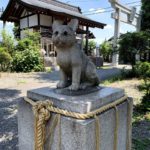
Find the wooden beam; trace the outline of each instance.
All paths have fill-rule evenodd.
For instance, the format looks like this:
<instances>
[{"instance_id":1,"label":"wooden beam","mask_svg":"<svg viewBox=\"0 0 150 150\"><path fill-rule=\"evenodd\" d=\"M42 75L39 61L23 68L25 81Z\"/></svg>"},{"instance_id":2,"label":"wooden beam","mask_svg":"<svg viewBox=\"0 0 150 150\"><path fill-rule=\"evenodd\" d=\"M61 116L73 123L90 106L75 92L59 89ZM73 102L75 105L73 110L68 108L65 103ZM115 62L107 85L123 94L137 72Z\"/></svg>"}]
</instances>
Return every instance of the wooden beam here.
<instances>
[{"instance_id":1,"label":"wooden beam","mask_svg":"<svg viewBox=\"0 0 150 150\"><path fill-rule=\"evenodd\" d=\"M12 20L20 21L19 20L17 17L9 16L8 20L6 21L9 21L9 19Z\"/></svg>"},{"instance_id":2,"label":"wooden beam","mask_svg":"<svg viewBox=\"0 0 150 150\"><path fill-rule=\"evenodd\" d=\"M38 14L38 25L40 28L40 14L38 12L37 16Z\"/></svg>"}]
</instances>

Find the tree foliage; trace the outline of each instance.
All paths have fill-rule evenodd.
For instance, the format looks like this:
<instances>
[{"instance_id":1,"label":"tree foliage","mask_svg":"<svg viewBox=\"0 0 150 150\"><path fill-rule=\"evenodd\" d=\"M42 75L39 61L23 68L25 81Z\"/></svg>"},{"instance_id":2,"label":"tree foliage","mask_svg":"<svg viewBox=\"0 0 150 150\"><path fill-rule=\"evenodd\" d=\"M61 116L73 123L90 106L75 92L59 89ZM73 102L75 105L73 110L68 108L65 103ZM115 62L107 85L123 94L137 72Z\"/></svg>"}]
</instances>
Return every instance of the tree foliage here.
<instances>
[{"instance_id":1,"label":"tree foliage","mask_svg":"<svg viewBox=\"0 0 150 150\"><path fill-rule=\"evenodd\" d=\"M141 30L146 31L146 30L150 30L150 1L148 0L142 0L142 9L141 7L142 11L142 17Z\"/></svg>"},{"instance_id":2,"label":"tree foliage","mask_svg":"<svg viewBox=\"0 0 150 150\"><path fill-rule=\"evenodd\" d=\"M5 47L7 52L11 55L13 53L14 47L14 37L13 39L12 35L9 34L6 30L2 30L1 34L2 38L2 40L1 47Z\"/></svg>"},{"instance_id":3,"label":"tree foliage","mask_svg":"<svg viewBox=\"0 0 150 150\"><path fill-rule=\"evenodd\" d=\"M43 65L40 56L40 48L39 41L40 37L39 33L35 32L24 31L26 35L24 39L20 40L19 40L18 44L15 49L15 52L13 56L12 70L18 72L23 72L38 71L42 71L43 67Z\"/></svg>"},{"instance_id":4,"label":"tree foliage","mask_svg":"<svg viewBox=\"0 0 150 150\"><path fill-rule=\"evenodd\" d=\"M11 56L7 51L5 47L0 47L0 71L6 71L10 68L12 60L12 57Z\"/></svg>"},{"instance_id":5,"label":"tree foliage","mask_svg":"<svg viewBox=\"0 0 150 150\"><path fill-rule=\"evenodd\" d=\"M14 42L15 42L14 38L4 30L3 29L1 36L2 34L2 43L0 46L0 70L2 71L6 71L11 69L11 71L20 72L40 71L42 71L44 66L41 60L40 53L40 43L39 45L40 39L40 34L37 32L24 31L25 33L25 38L20 40L18 40L18 44L15 46L14 47Z\"/></svg>"},{"instance_id":6,"label":"tree foliage","mask_svg":"<svg viewBox=\"0 0 150 150\"><path fill-rule=\"evenodd\" d=\"M132 63L130 64L134 65L136 61L135 55L136 57L136 54L140 54L143 55L149 51L150 51L149 47L150 33L146 31L143 31L139 32L135 32L131 33L129 32L125 34L121 35L119 43L120 47L119 46L120 60L123 60L124 63Z\"/></svg>"},{"instance_id":7,"label":"tree foliage","mask_svg":"<svg viewBox=\"0 0 150 150\"><path fill-rule=\"evenodd\" d=\"M37 71L41 71L43 68L41 61L39 52L33 48L31 47L22 51L16 51L13 57L12 70L12 71L21 72L26 72Z\"/></svg>"},{"instance_id":8,"label":"tree foliage","mask_svg":"<svg viewBox=\"0 0 150 150\"><path fill-rule=\"evenodd\" d=\"M88 43L88 52L87 50L88 55L92 55L93 52L96 47L96 42L94 40L90 40ZM84 46L85 48L86 43L84 40Z\"/></svg>"},{"instance_id":9,"label":"tree foliage","mask_svg":"<svg viewBox=\"0 0 150 150\"><path fill-rule=\"evenodd\" d=\"M140 109L143 109L144 111L148 111L146 110L150 111L150 62L138 62L134 67L134 69L136 73L139 77L143 79L143 81L144 81L142 85L139 86L140 89L145 92L144 96L143 96L141 105Z\"/></svg>"},{"instance_id":10,"label":"tree foliage","mask_svg":"<svg viewBox=\"0 0 150 150\"><path fill-rule=\"evenodd\" d=\"M105 61L109 61L109 58L112 53L112 48L111 44L107 41L104 41L100 46L100 51L103 56L104 60Z\"/></svg>"}]
</instances>

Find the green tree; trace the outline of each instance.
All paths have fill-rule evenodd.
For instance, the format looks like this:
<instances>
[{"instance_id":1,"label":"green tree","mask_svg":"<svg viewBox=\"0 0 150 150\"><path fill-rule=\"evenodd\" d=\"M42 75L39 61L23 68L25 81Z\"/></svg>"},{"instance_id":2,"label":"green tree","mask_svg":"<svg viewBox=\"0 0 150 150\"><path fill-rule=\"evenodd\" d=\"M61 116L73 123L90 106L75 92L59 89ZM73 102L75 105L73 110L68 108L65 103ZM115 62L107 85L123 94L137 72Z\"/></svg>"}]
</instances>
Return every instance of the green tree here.
<instances>
[{"instance_id":1,"label":"green tree","mask_svg":"<svg viewBox=\"0 0 150 150\"><path fill-rule=\"evenodd\" d=\"M148 0L142 0L142 9L141 7L142 13L142 17L141 30L145 31L149 29L150 31L150 1Z\"/></svg>"},{"instance_id":2,"label":"green tree","mask_svg":"<svg viewBox=\"0 0 150 150\"><path fill-rule=\"evenodd\" d=\"M88 44L88 55L91 55L94 50L96 47L96 42L94 40L90 40Z\"/></svg>"},{"instance_id":3,"label":"green tree","mask_svg":"<svg viewBox=\"0 0 150 150\"><path fill-rule=\"evenodd\" d=\"M112 48L111 44L107 41L104 41L100 46L100 51L103 56L104 61L109 61L110 56L112 53Z\"/></svg>"},{"instance_id":4,"label":"green tree","mask_svg":"<svg viewBox=\"0 0 150 150\"><path fill-rule=\"evenodd\" d=\"M136 57L135 59L136 54L138 54L143 55L148 53L149 49L149 43L150 37L150 33L146 31L143 31L139 32L132 32L134 33L129 32L125 34L121 35L119 43L120 47L119 46L120 60L123 61L125 63L131 63L133 67L134 64L135 66L136 61Z\"/></svg>"},{"instance_id":5,"label":"green tree","mask_svg":"<svg viewBox=\"0 0 150 150\"><path fill-rule=\"evenodd\" d=\"M11 55L12 55L14 48L14 37L13 39L12 35L9 34L6 30L2 30L1 34L2 38L2 42L1 46L6 48L7 52Z\"/></svg>"},{"instance_id":6,"label":"green tree","mask_svg":"<svg viewBox=\"0 0 150 150\"><path fill-rule=\"evenodd\" d=\"M5 47L0 47L0 71L8 71L11 65L12 59L11 55L8 53Z\"/></svg>"}]
</instances>

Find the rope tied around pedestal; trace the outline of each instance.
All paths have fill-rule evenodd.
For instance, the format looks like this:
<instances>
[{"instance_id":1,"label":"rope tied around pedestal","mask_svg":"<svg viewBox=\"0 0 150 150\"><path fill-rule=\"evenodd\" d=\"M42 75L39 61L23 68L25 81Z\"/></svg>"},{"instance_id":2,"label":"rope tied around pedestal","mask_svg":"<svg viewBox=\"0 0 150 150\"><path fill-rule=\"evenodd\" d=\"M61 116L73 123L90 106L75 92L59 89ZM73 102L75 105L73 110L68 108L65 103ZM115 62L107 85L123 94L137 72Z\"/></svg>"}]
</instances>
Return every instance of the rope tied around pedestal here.
<instances>
[{"instance_id":1,"label":"rope tied around pedestal","mask_svg":"<svg viewBox=\"0 0 150 150\"><path fill-rule=\"evenodd\" d=\"M85 114L77 113L78 112L73 112L66 110L61 109L54 106L52 102L48 100L44 101L40 101L36 102L26 97L23 99L27 102L32 105L33 113L34 111L35 121L35 150L44 150L45 136L46 138L45 132L46 124L49 119L50 119L51 113L56 113L56 116L53 123L51 130L51 135L49 136L53 135L54 130L57 124L60 123L61 115L68 117L71 117L77 119L83 120L91 118L95 118L95 123L96 131L95 129L96 145L96 150L100 150L100 121L98 116L97 115L102 113L112 108L115 108L116 112L116 123L115 136L114 134L115 141L114 150L117 150L117 139L115 139L119 136L117 136L118 126L118 113L117 108L116 106L128 100L127 96L125 96L117 100L116 101L101 107L93 111L89 112ZM59 141L59 148L60 147L61 139ZM61 127L59 127L59 131L61 132ZM61 133L59 133L59 138L61 138L60 136ZM53 137L49 138L52 139ZM128 120L130 121L129 118Z\"/></svg>"},{"instance_id":2,"label":"rope tied around pedestal","mask_svg":"<svg viewBox=\"0 0 150 150\"><path fill-rule=\"evenodd\" d=\"M49 112L47 107L52 105L54 104L50 101L39 101L35 103L33 101L32 104L33 107L32 107L35 118L34 129L35 129L34 133L35 131L35 150L43 150L43 148L45 141L45 136L46 138L45 132L46 122L49 120L50 116L50 112Z\"/></svg>"}]
</instances>

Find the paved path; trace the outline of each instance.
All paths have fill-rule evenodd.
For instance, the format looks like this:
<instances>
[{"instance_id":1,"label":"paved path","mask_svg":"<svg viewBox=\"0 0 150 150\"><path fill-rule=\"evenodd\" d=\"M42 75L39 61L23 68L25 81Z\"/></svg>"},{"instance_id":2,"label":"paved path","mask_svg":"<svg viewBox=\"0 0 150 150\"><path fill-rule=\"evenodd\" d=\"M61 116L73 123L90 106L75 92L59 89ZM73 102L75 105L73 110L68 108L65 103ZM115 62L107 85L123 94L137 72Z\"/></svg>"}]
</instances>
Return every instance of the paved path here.
<instances>
[{"instance_id":1,"label":"paved path","mask_svg":"<svg viewBox=\"0 0 150 150\"><path fill-rule=\"evenodd\" d=\"M0 79L0 129L0 150L18 150L18 142L17 121L17 116L16 118L17 112L17 107L16 105L19 97L24 96L26 95L26 91L30 89L32 89L46 86L55 87L57 82L59 78L58 71L55 71L51 73L39 73L19 74L1 74ZM103 80L107 79L108 78L113 77L121 73L121 69L119 68L109 68L111 69L106 68L108 69L99 69L98 71L99 77Z\"/></svg>"}]
</instances>

